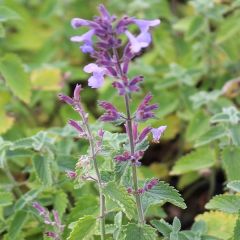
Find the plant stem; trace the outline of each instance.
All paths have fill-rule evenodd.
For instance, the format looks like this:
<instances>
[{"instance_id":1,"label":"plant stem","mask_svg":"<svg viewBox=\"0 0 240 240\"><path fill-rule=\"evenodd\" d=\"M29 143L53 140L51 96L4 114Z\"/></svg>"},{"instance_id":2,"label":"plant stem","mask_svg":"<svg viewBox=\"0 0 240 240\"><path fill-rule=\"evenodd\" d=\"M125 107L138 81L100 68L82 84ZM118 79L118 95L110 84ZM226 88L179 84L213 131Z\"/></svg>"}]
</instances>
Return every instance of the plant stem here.
<instances>
[{"instance_id":1,"label":"plant stem","mask_svg":"<svg viewBox=\"0 0 240 240\"><path fill-rule=\"evenodd\" d=\"M85 125L91 150L91 153L94 167L97 177L98 186L99 190L100 206L100 216L99 220L100 222L100 226L101 240L104 240L105 238L105 198L102 190L103 186L100 173L97 162L95 150L94 146L94 142L92 134L89 126L88 121L85 115L85 113L81 112L80 113L80 114L83 120L84 125ZM81 106L80 109L82 109Z\"/></svg>"},{"instance_id":2,"label":"plant stem","mask_svg":"<svg viewBox=\"0 0 240 240\"><path fill-rule=\"evenodd\" d=\"M134 145L133 136L132 125L132 121L129 104L129 98L127 94L125 96L125 103L127 114L127 123L129 138L131 155L133 156L135 152ZM136 203L137 207L139 223L142 224L144 224L145 223L143 210L141 201L141 197L139 194L135 194ZM137 174L136 165L133 164L132 167L132 174L134 191L137 193L138 187L138 179Z\"/></svg>"},{"instance_id":3,"label":"plant stem","mask_svg":"<svg viewBox=\"0 0 240 240\"><path fill-rule=\"evenodd\" d=\"M135 147L133 137L132 120L129 103L129 96L127 92L124 96L125 98L125 104L127 116L127 121L126 119L127 124L129 141L130 145L130 151L132 156L134 156L135 151ZM138 221L140 224L144 224L145 222L143 209L141 200L141 196L138 194L135 194L136 203L137 207L138 217ZM132 174L133 186L135 193L137 193L138 189L138 181L136 165L133 164L132 167ZM117 51L116 48L113 48L113 53L115 57L116 61L116 66L118 71L120 75L122 80L124 81L124 77L125 77L121 68L119 56Z\"/></svg>"}]
</instances>

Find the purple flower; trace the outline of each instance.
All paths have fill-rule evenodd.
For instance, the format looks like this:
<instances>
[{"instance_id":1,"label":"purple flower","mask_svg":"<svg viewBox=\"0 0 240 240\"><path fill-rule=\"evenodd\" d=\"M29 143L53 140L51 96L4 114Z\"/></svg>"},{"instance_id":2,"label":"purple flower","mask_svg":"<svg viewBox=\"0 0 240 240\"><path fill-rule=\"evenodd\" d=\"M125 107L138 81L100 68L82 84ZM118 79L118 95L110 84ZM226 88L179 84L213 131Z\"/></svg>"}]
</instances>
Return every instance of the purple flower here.
<instances>
[{"instance_id":1,"label":"purple flower","mask_svg":"<svg viewBox=\"0 0 240 240\"><path fill-rule=\"evenodd\" d=\"M124 153L116 156L113 158L118 162L124 162L132 159L132 157L130 153L131 152L125 151Z\"/></svg>"},{"instance_id":2,"label":"purple flower","mask_svg":"<svg viewBox=\"0 0 240 240\"><path fill-rule=\"evenodd\" d=\"M84 34L80 36L75 36L71 37L71 41L76 42L83 42L84 44L80 47L83 53L93 53L94 51L93 45L92 38L95 32L94 30L90 30Z\"/></svg>"},{"instance_id":3,"label":"purple flower","mask_svg":"<svg viewBox=\"0 0 240 240\"><path fill-rule=\"evenodd\" d=\"M46 210L45 208L41 206L38 202L33 202L32 206L38 211L40 216L41 216L45 215L47 211Z\"/></svg>"},{"instance_id":4,"label":"purple flower","mask_svg":"<svg viewBox=\"0 0 240 240\"><path fill-rule=\"evenodd\" d=\"M70 105L73 105L74 103L73 99L72 98L61 93L58 95L58 96L60 100Z\"/></svg>"},{"instance_id":5,"label":"purple flower","mask_svg":"<svg viewBox=\"0 0 240 240\"><path fill-rule=\"evenodd\" d=\"M152 128L151 130L153 138L153 142L158 143L161 137L161 136L165 130L166 130L167 126L161 126L157 128Z\"/></svg>"},{"instance_id":6,"label":"purple flower","mask_svg":"<svg viewBox=\"0 0 240 240\"><path fill-rule=\"evenodd\" d=\"M103 84L104 78L104 74L105 76L106 72L105 68L97 66L96 64L92 63L90 63L84 67L84 71L88 73L92 73L93 74L88 80L88 85L93 88L100 88Z\"/></svg>"},{"instance_id":7,"label":"purple flower","mask_svg":"<svg viewBox=\"0 0 240 240\"><path fill-rule=\"evenodd\" d=\"M131 33L129 31L125 31L125 33L127 36L130 42L130 48L132 53L139 53L142 48L145 48L149 46L151 42L151 37L150 33L146 32L142 32L136 37Z\"/></svg>"},{"instance_id":8,"label":"purple flower","mask_svg":"<svg viewBox=\"0 0 240 240\"><path fill-rule=\"evenodd\" d=\"M150 20L134 19L133 22L139 27L141 32L145 32L149 31L150 27L152 27L156 26L160 24L160 20L159 19L151 20Z\"/></svg>"},{"instance_id":9,"label":"purple flower","mask_svg":"<svg viewBox=\"0 0 240 240\"><path fill-rule=\"evenodd\" d=\"M66 174L69 179L75 179L77 177L77 173L73 171L69 170L68 171L67 169Z\"/></svg>"},{"instance_id":10,"label":"purple flower","mask_svg":"<svg viewBox=\"0 0 240 240\"><path fill-rule=\"evenodd\" d=\"M152 95L149 93L148 93L143 100L139 106L137 110L135 115L136 119L136 121L144 121L155 116L153 112L154 109L155 111L158 107L157 104L155 104L149 105L150 100L152 99Z\"/></svg>"},{"instance_id":11,"label":"purple flower","mask_svg":"<svg viewBox=\"0 0 240 240\"><path fill-rule=\"evenodd\" d=\"M128 86L129 92L136 92L140 90L139 85L139 83L143 81L143 76L137 76L132 79L130 81Z\"/></svg>"},{"instance_id":12,"label":"purple flower","mask_svg":"<svg viewBox=\"0 0 240 240\"><path fill-rule=\"evenodd\" d=\"M56 233L48 231L49 232L45 232L45 234L46 236L54 239L58 239L58 235Z\"/></svg>"},{"instance_id":13,"label":"purple flower","mask_svg":"<svg viewBox=\"0 0 240 240\"><path fill-rule=\"evenodd\" d=\"M71 26L74 28L78 28L84 26L89 26L89 21L84 19L78 18L73 18L71 21Z\"/></svg>"},{"instance_id":14,"label":"purple flower","mask_svg":"<svg viewBox=\"0 0 240 240\"><path fill-rule=\"evenodd\" d=\"M157 179L152 179L151 181L145 184L144 189L146 191L150 190L159 183L159 180Z\"/></svg>"},{"instance_id":15,"label":"purple flower","mask_svg":"<svg viewBox=\"0 0 240 240\"><path fill-rule=\"evenodd\" d=\"M142 132L140 134L138 138L138 141L136 142L142 142L147 136L151 131L152 129L152 127L147 126L149 127L144 128Z\"/></svg>"},{"instance_id":16,"label":"purple flower","mask_svg":"<svg viewBox=\"0 0 240 240\"><path fill-rule=\"evenodd\" d=\"M101 107L106 111L100 118L101 121L108 122L115 121L119 119L120 117L120 115L116 108L110 103L106 101L100 101L99 100L98 105Z\"/></svg>"}]
</instances>

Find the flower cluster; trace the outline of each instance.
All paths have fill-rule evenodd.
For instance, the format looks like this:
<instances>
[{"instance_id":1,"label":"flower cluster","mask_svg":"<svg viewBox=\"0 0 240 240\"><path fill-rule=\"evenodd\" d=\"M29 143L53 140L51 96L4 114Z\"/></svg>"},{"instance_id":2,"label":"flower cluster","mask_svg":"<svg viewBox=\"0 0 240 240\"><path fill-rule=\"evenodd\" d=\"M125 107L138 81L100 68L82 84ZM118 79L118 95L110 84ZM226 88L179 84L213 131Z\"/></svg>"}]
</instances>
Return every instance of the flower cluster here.
<instances>
[{"instance_id":1,"label":"flower cluster","mask_svg":"<svg viewBox=\"0 0 240 240\"><path fill-rule=\"evenodd\" d=\"M92 20L88 20L77 18L72 19L71 24L73 28L87 27L89 30L81 36L75 36L71 37L71 41L81 43L80 49L81 49L83 53L89 53L96 61L96 63L91 63L84 67L84 71L92 74L88 81L88 85L93 88L98 88L102 86L106 75L118 79L122 79L122 75L126 74L128 70L128 66L130 62L136 55L140 53L141 49L148 47L151 43L152 40L150 32L150 28L159 25L160 21L159 19L153 20L142 20L131 17L124 16L118 20L115 16L111 16L104 6L100 4L99 8L100 16L96 17ZM113 86L119 90L120 95L124 95L126 91L139 91L138 83L143 80L142 76L138 76L127 82L114 81ZM112 52L121 47L125 45L121 59L117 59L117 56L113 55ZM135 25L139 28L139 32L136 36L127 29L131 25ZM122 35L125 35L128 42L124 45ZM118 65L118 70L116 70L116 65ZM121 68L121 74L119 71ZM95 37L95 41L93 37Z\"/></svg>"},{"instance_id":2,"label":"flower cluster","mask_svg":"<svg viewBox=\"0 0 240 240\"><path fill-rule=\"evenodd\" d=\"M39 204L38 202L34 202L32 205L38 212L41 217L42 217L45 224L53 227L54 231L47 231L45 234L46 236L51 238L55 240L60 240L64 229L64 226L61 222L57 211L55 210L52 211L53 217L53 221L50 217L50 212Z\"/></svg>"}]
</instances>

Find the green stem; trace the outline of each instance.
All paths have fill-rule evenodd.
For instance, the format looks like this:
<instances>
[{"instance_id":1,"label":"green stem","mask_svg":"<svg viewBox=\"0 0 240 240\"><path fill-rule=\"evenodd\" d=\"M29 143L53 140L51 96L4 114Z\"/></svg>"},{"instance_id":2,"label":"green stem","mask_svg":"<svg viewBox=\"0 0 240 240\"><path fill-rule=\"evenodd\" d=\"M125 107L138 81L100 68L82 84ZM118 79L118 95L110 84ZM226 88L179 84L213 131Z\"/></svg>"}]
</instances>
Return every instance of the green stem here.
<instances>
[{"instance_id":1,"label":"green stem","mask_svg":"<svg viewBox=\"0 0 240 240\"><path fill-rule=\"evenodd\" d=\"M100 218L99 216L100 226L101 240L104 240L105 238L105 198L102 190L103 186L100 173L97 162L96 155L94 147L94 142L93 138L88 122L87 118L86 118L84 113L80 113L83 120L84 125L85 125L88 137L89 143L90 145L92 158L94 167L97 177L97 181L99 190L100 206Z\"/></svg>"}]
</instances>

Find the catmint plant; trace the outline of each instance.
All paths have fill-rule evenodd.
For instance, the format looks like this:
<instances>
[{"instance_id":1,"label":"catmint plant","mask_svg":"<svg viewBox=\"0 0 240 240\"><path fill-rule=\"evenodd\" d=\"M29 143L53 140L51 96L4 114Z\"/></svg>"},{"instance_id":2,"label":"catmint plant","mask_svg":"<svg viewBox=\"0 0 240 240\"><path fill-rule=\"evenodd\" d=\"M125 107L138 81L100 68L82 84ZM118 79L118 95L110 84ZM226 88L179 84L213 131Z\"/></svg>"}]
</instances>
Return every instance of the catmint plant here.
<instances>
[{"instance_id":1,"label":"catmint plant","mask_svg":"<svg viewBox=\"0 0 240 240\"><path fill-rule=\"evenodd\" d=\"M157 191L160 183L158 179L147 180L145 183L140 185L137 173L137 167L141 165L140 161L143 156L146 147L142 147L143 143L147 141L148 135L152 133L153 143L158 143L162 135L166 129L166 126L161 126L154 128L147 126L141 131L139 129L139 123L155 117L154 111L158 108L157 104L151 103L152 97L151 93L147 93L134 112L131 112L130 107L135 93L140 91L140 85L143 81L143 76L139 75L129 78L129 66L132 60L140 55L141 50L150 46L152 39L150 31L152 27L157 27L160 23L160 19L150 20L143 20L132 17L124 16L120 19L110 14L104 6L100 4L99 9L100 15L91 20L87 20L79 18L72 19L71 24L74 29L84 27L89 30L81 36L72 36L70 41L80 43L80 50L85 54L89 54L94 61L83 68L85 72L91 74L88 80L88 86L95 89L102 87L106 80L111 81L114 88L125 103L125 110L119 109L111 103L107 101L99 101L98 105L104 112L99 120L105 122L110 122L124 126L127 137L127 141L124 146L122 151L115 155L112 160L114 164L127 164L131 169L131 179L129 186L125 186L126 194L134 197L138 216L138 222L139 226L145 225L144 208L142 199L146 194L155 194L151 201L155 202L170 201L161 196L161 197L150 191ZM84 109L81 100L80 94L82 90L81 85L76 85L72 98L62 94L59 95L60 99L72 107L80 116L81 122L69 120L69 125L75 129L81 137L87 140L90 146L90 151L88 156L81 156L85 163L80 159L76 167L77 169L80 165L87 168L86 162L91 165L92 163L95 173L95 177L90 175L88 170L84 171L84 175L81 175L81 181L89 179L95 180L98 186L100 201L100 215L99 215L101 239L105 239L105 224L106 206L104 192L106 184L103 180L97 159L102 150L102 144L104 137L104 131L100 128L96 137L89 123L88 115ZM77 172L68 170L67 175L72 179L79 178ZM130 30L130 26L137 27L137 32L131 32ZM172 189L167 184L167 188L170 192Z\"/></svg>"},{"instance_id":2,"label":"catmint plant","mask_svg":"<svg viewBox=\"0 0 240 240\"><path fill-rule=\"evenodd\" d=\"M46 236L55 240L61 240L62 238L62 234L65 226L63 225L62 225L58 212L55 210L52 211L53 219L51 218L50 213L48 210L43 207L40 203L36 202L35 201L32 205L37 211L38 213L42 218L45 224L51 227L53 230L45 232L45 234Z\"/></svg>"}]
</instances>

